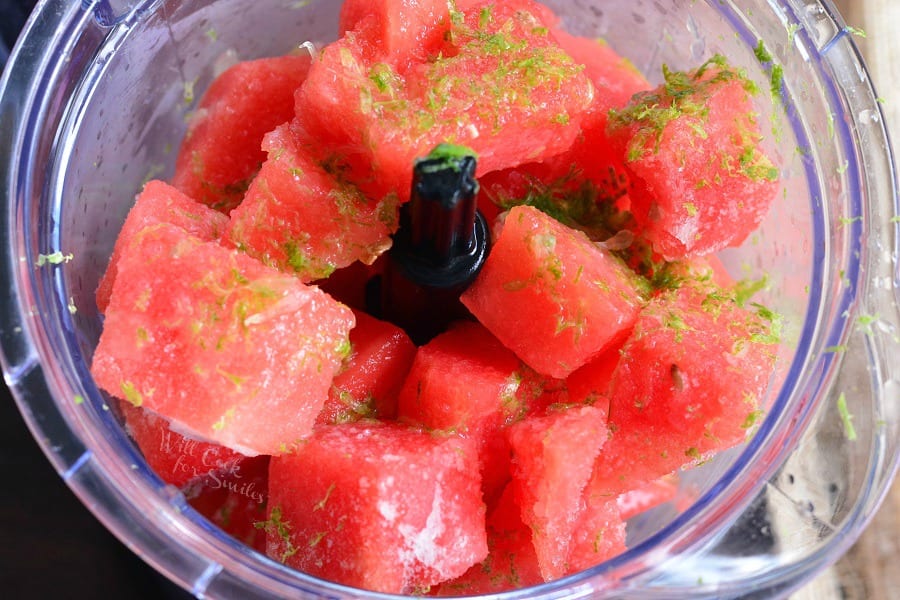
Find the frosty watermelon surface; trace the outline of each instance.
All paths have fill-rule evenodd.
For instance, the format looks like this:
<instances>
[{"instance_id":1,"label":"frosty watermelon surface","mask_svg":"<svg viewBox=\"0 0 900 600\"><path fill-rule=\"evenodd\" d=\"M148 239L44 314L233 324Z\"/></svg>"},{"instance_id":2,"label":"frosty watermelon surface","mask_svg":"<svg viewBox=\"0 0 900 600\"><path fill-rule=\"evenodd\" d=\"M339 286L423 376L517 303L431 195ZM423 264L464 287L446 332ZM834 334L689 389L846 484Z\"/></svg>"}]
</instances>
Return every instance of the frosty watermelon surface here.
<instances>
[{"instance_id":1,"label":"frosty watermelon surface","mask_svg":"<svg viewBox=\"0 0 900 600\"><path fill-rule=\"evenodd\" d=\"M294 92L306 77L311 61L307 54L263 59L239 63L219 75L204 95L189 124L189 130L178 155L173 182L174 186L192 198L226 214L239 204L265 157L259 142L265 134L291 118Z\"/></svg>"},{"instance_id":2,"label":"frosty watermelon surface","mask_svg":"<svg viewBox=\"0 0 900 600\"><path fill-rule=\"evenodd\" d=\"M775 195L777 168L763 151L750 83L719 57L685 74L666 70L657 88L602 41L570 35L551 11L534 1L349 0L341 6L340 39L314 54L247 61L223 73L205 94L179 154L173 183L148 182L123 227L96 299L106 318L91 370L99 386L120 399L126 427L160 478L182 488L194 507L229 534L294 569L360 589L396 593L453 595L495 592L552 581L598 564L626 550L627 518L679 497L677 473L743 441L766 409L763 399L778 347L778 316L746 301L713 252L740 243L760 221ZM388 255L410 187L414 162L444 142L478 157L481 207L494 237L489 260L459 299L470 313L417 348L400 325L384 321L384 285L397 276Z\"/></svg>"},{"instance_id":3,"label":"frosty watermelon surface","mask_svg":"<svg viewBox=\"0 0 900 600\"><path fill-rule=\"evenodd\" d=\"M642 283L617 257L595 245L583 234L562 225L547 215L531 207L516 207L509 212L485 268L475 283L463 296L463 302L481 322L533 369L547 376L564 378L601 352L632 326L644 301Z\"/></svg>"},{"instance_id":4,"label":"frosty watermelon surface","mask_svg":"<svg viewBox=\"0 0 900 600\"><path fill-rule=\"evenodd\" d=\"M284 453L310 433L315 418L324 403L334 375L349 348L348 334L354 323L352 312L319 291L213 242L204 242L176 227L164 223L141 230L119 258L118 273L104 324L104 331L93 360L92 372L98 384L129 402L160 413L200 439L209 439L247 455Z\"/></svg>"},{"instance_id":5,"label":"frosty watermelon surface","mask_svg":"<svg viewBox=\"0 0 900 600\"><path fill-rule=\"evenodd\" d=\"M460 436L437 436L392 424L351 424L321 427L309 440L302 452L274 459L270 469L270 521L267 525L269 553L304 571L367 589L398 594L425 588L460 575L487 554L486 538L475 445Z\"/></svg>"},{"instance_id":6,"label":"frosty watermelon surface","mask_svg":"<svg viewBox=\"0 0 900 600\"><path fill-rule=\"evenodd\" d=\"M188 197L173 187L161 181L150 181L139 194L119 234L107 269L99 284L96 294L96 300L99 311L105 312L111 295L118 268L119 258L134 236L149 225L163 223L174 225L205 241L212 241L221 237L228 219Z\"/></svg>"},{"instance_id":7,"label":"frosty watermelon surface","mask_svg":"<svg viewBox=\"0 0 900 600\"><path fill-rule=\"evenodd\" d=\"M613 141L625 155L628 172L634 184L631 196L634 214L655 250L669 260L708 254L742 242L760 223L777 191L778 169L758 147L762 138L758 119L751 102L753 84L718 55L691 73L665 73L666 82L654 90L635 95L626 108L611 111L608 131Z\"/></svg>"}]
</instances>

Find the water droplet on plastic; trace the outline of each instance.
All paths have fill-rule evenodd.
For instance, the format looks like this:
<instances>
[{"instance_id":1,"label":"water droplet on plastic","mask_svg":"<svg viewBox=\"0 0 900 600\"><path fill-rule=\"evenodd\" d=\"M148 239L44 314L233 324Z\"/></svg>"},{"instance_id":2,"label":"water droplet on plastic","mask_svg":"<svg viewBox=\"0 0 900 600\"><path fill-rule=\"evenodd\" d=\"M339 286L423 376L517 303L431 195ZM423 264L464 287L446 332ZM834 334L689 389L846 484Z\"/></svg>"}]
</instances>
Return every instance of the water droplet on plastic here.
<instances>
[{"instance_id":1,"label":"water droplet on plastic","mask_svg":"<svg viewBox=\"0 0 900 600\"><path fill-rule=\"evenodd\" d=\"M824 12L822 7L818 4L808 4L805 10L808 16L815 17L820 15Z\"/></svg>"},{"instance_id":2,"label":"water droplet on plastic","mask_svg":"<svg viewBox=\"0 0 900 600\"><path fill-rule=\"evenodd\" d=\"M867 109L860 112L857 117L859 124L866 125L880 122L880 114L875 110Z\"/></svg>"}]
</instances>

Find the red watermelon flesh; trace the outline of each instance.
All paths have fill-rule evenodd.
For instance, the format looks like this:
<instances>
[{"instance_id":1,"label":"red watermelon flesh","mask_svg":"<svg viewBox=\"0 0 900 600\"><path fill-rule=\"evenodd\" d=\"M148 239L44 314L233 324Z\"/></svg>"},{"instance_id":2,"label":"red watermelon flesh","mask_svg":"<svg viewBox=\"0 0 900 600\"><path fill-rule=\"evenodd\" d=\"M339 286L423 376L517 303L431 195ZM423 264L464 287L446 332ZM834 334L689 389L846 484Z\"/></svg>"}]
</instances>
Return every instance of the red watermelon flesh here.
<instances>
[{"instance_id":1,"label":"red watermelon flesh","mask_svg":"<svg viewBox=\"0 0 900 600\"><path fill-rule=\"evenodd\" d=\"M264 146L270 155L251 185L242 204L232 212L227 234L237 247L263 262L308 281L326 278L336 269L346 267L357 261L371 263L391 245L391 235L397 227L397 199L388 199L383 202L371 202L356 186L346 181L340 165L319 162L312 146L316 144L295 123L282 125L265 137Z\"/></svg>"},{"instance_id":2,"label":"red watermelon flesh","mask_svg":"<svg viewBox=\"0 0 900 600\"><path fill-rule=\"evenodd\" d=\"M362 312L354 311L356 326L350 333L351 352L340 371L334 379L325 405L317 419L318 424L339 424L367 418L393 419L397 412L397 396L416 355L416 347L403 330L390 323L376 319Z\"/></svg>"},{"instance_id":3,"label":"red watermelon flesh","mask_svg":"<svg viewBox=\"0 0 900 600\"><path fill-rule=\"evenodd\" d=\"M504 0L505 8L505 13L509 13L522 11L532 14L544 25L555 31L560 26L561 20L549 7L535 0ZM493 0L455 0L456 12L451 14L451 18L458 19L468 16L477 15L480 22L493 16L496 4L501 4Z\"/></svg>"},{"instance_id":4,"label":"red watermelon flesh","mask_svg":"<svg viewBox=\"0 0 900 600\"><path fill-rule=\"evenodd\" d=\"M749 202L750 221L764 213L773 170L762 153L746 82L717 59L692 74L672 74L657 91L607 46L563 32L550 10L532 1L348 0L341 8L343 39L325 49L313 66L304 61L302 85L278 78L274 60L243 71L289 107L266 127L256 122L264 99L238 69L222 76L209 91L180 156L176 184L199 187L197 198L226 211L236 206L246 183L254 180L217 245L224 217L155 181L128 219L106 287L107 329L92 366L99 384L141 408L125 407L135 439L164 478L185 483L193 506L225 531L293 567L348 585L392 593L490 594L572 574L625 551L625 519L675 495L675 484L659 477L741 441L756 417L775 351L770 314L737 306L729 276L705 246L743 240L734 205ZM399 203L409 195L412 163L441 141L469 145L479 154L483 196L501 200L483 209L497 224L495 253L464 301L481 323L462 322L417 351L400 329L347 309L302 282L318 281L362 310L366 304L364 281L379 270L370 264L389 246ZM158 437L171 417L182 441L176 452ZM271 471L275 503L262 497ZM681 161L688 175L654 162ZM677 154L688 143L698 144L697 157ZM246 458L235 451L281 455ZM670 205L689 215L670 218ZM726 201L713 205L713 187ZM651 281L634 274L617 255Z\"/></svg>"},{"instance_id":5,"label":"red watermelon flesh","mask_svg":"<svg viewBox=\"0 0 900 600\"><path fill-rule=\"evenodd\" d=\"M539 197L543 196L559 205L563 202L571 203L571 197L591 193L596 203L616 203L620 211L629 206L618 206L629 189L629 180L621 154L611 142L606 131L609 110L624 108L634 94L650 89L651 85L634 67L602 41L574 36L558 28L551 32L562 48L579 64L585 66L585 74L594 84L595 92L593 101L581 124L581 131L571 147L559 155L546 158L541 162L523 164L505 170L488 173L481 177L482 191L479 201L480 209L492 219L497 213L497 206L507 208L519 204L541 205ZM580 219L574 218L567 225L575 225ZM570 216L578 217L569 209Z\"/></svg>"},{"instance_id":6,"label":"red watermelon flesh","mask_svg":"<svg viewBox=\"0 0 900 600\"><path fill-rule=\"evenodd\" d=\"M510 211L485 266L473 284L462 296L462 302L484 326L534 370L544 375L562 379L613 345L618 338L630 330L644 304L645 284L608 251L592 243L583 233L572 230L532 207L518 206Z\"/></svg>"},{"instance_id":7,"label":"red watermelon flesh","mask_svg":"<svg viewBox=\"0 0 900 600\"><path fill-rule=\"evenodd\" d=\"M606 440L606 411L592 406L575 406L565 410L551 411L544 417L531 417L509 427L508 434L513 452L513 483L522 512L522 519L531 529L533 542L543 578L548 581L561 577L570 572L569 557L579 516L584 512L583 493L591 474L594 461Z\"/></svg>"},{"instance_id":8,"label":"red watermelon flesh","mask_svg":"<svg viewBox=\"0 0 900 600\"><path fill-rule=\"evenodd\" d=\"M593 102L581 125L581 133L568 150L554 157L548 157L540 163L528 163L500 172L487 174L482 180L484 191L482 196L509 207L530 195L545 195L553 189L570 194L578 194L586 183L590 182L596 202L615 202L628 192L629 182L622 157L610 141L606 132L608 110L624 108L634 94L650 89L651 85L630 63L601 41L575 36L557 28L551 32L562 48L579 64L585 66L585 73L595 86ZM487 201L479 201L483 211L489 210Z\"/></svg>"},{"instance_id":9,"label":"red watermelon flesh","mask_svg":"<svg viewBox=\"0 0 900 600\"><path fill-rule=\"evenodd\" d=\"M737 285L719 258L714 255L709 255L666 263L656 271L652 279L654 286L660 292L686 286L699 290L708 290L714 292L735 290Z\"/></svg>"},{"instance_id":10,"label":"red watermelon flesh","mask_svg":"<svg viewBox=\"0 0 900 600\"><path fill-rule=\"evenodd\" d=\"M577 63L585 66L585 75L594 83L595 91L593 103L582 125L582 133L571 149L553 160L557 177L566 176L566 169L575 168L581 176L594 184L602 201L616 201L629 192L629 180L622 156L611 142L606 131L609 110L624 108L635 94L648 90L652 87L646 79L629 61L618 54L603 41L572 35L560 29L553 32L560 45Z\"/></svg>"},{"instance_id":11,"label":"red watermelon flesh","mask_svg":"<svg viewBox=\"0 0 900 600\"><path fill-rule=\"evenodd\" d=\"M725 292L686 286L654 298L642 313L631 337L625 345L611 385L609 422L613 434L597 462L594 475L598 485L613 495L698 462L711 454L742 442L760 415L760 401L768 385L777 351L778 326L768 311L742 308Z\"/></svg>"},{"instance_id":12,"label":"red watermelon flesh","mask_svg":"<svg viewBox=\"0 0 900 600\"><path fill-rule=\"evenodd\" d=\"M398 402L398 420L424 426L431 430L459 433L477 441L480 459L485 499L490 501L502 490L509 478L510 458L508 443L501 429L526 415L539 395L528 371L517 357L480 325L472 322L460 322L418 350L412 367L400 392Z\"/></svg>"},{"instance_id":13,"label":"red watermelon flesh","mask_svg":"<svg viewBox=\"0 0 900 600\"><path fill-rule=\"evenodd\" d=\"M625 107L635 94L649 90L652 86L645 77L631 62L620 55L602 39L575 36L560 28L555 28L553 35L561 47L579 64L584 65L586 74L595 86L595 91L593 111L598 115L605 115L610 109Z\"/></svg>"},{"instance_id":14,"label":"red watermelon flesh","mask_svg":"<svg viewBox=\"0 0 900 600\"><path fill-rule=\"evenodd\" d=\"M187 437L171 429L167 419L144 408L139 408L126 401L121 401L119 405L124 418L126 430L138 446L151 469L165 482L180 488L195 483L200 486L237 470L248 457L219 445Z\"/></svg>"},{"instance_id":15,"label":"red watermelon flesh","mask_svg":"<svg viewBox=\"0 0 900 600\"><path fill-rule=\"evenodd\" d=\"M565 380L565 389L569 404L587 404L603 410L608 414L609 390L614 372L620 359L620 346L615 346L605 351L585 365L574 372Z\"/></svg>"},{"instance_id":16,"label":"red watermelon flesh","mask_svg":"<svg viewBox=\"0 0 900 600\"><path fill-rule=\"evenodd\" d=\"M602 563L626 551L626 525L621 516L616 500L594 495L589 486L584 497L585 509L580 515L574 529L574 534L570 544L571 548L567 563L567 575L574 574Z\"/></svg>"},{"instance_id":17,"label":"red watermelon flesh","mask_svg":"<svg viewBox=\"0 0 900 600\"><path fill-rule=\"evenodd\" d=\"M205 241L213 241L221 236L227 224L227 217L193 200L168 184L157 180L152 180L145 185L142 191L137 197L119 233L106 271L99 284L96 294L97 309L103 314L106 310L118 270L118 261L123 251L138 232L150 225L166 223L182 228L187 232Z\"/></svg>"},{"instance_id":18,"label":"red watermelon flesh","mask_svg":"<svg viewBox=\"0 0 900 600\"><path fill-rule=\"evenodd\" d=\"M450 13L448 0L420 0L413 2L406 0L383 0L379 2L368 0L346 0L341 7L339 37L344 37L347 32L355 31L371 44L371 58L380 60L389 59L426 61L432 52L436 53L441 45L449 24Z\"/></svg>"},{"instance_id":19,"label":"red watermelon flesh","mask_svg":"<svg viewBox=\"0 0 900 600\"><path fill-rule=\"evenodd\" d=\"M705 255L741 243L760 224L777 192L778 170L761 149L761 134L752 100L752 83L718 57L691 73L665 72L666 83L652 91L637 95L626 108L611 113L608 132L625 160L633 187L631 194L633 212L645 235L657 252L670 261L687 257Z\"/></svg>"},{"instance_id":20,"label":"red watermelon flesh","mask_svg":"<svg viewBox=\"0 0 900 600\"><path fill-rule=\"evenodd\" d=\"M520 418L527 409L527 399L521 397L520 388L523 379L521 362L482 326L472 322L460 322L418 350L413 365L400 393L398 403L398 419L422 425L432 430L455 432L478 438Z\"/></svg>"},{"instance_id":21,"label":"red watermelon flesh","mask_svg":"<svg viewBox=\"0 0 900 600\"><path fill-rule=\"evenodd\" d=\"M340 151L352 165L369 165L383 185L382 193L396 192L402 200L409 197L412 161L429 153L437 144L445 142L468 146L478 154L480 172L484 173L556 155L570 147L578 134L581 118L593 99L593 87L580 68L556 44L540 16L546 11L530 1L481 6L465 13L453 13L447 45L427 62L415 62L404 68L389 62L372 63L366 56L361 33L353 32L324 50L297 95L296 113L316 138Z\"/></svg>"},{"instance_id":22,"label":"red watermelon flesh","mask_svg":"<svg viewBox=\"0 0 900 600\"><path fill-rule=\"evenodd\" d=\"M188 131L177 158L172 184L192 198L227 214L240 203L249 185L266 157L261 145L264 135L293 116L294 92L306 78L311 62L310 55L291 55L240 62L218 76L203 96L189 124Z\"/></svg>"},{"instance_id":23,"label":"red watermelon flesh","mask_svg":"<svg viewBox=\"0 0 900 600\"><path fill-rule=\"evenodd\" d=\"M355 323L351 312L317 289L307 287L294 278L275 271L238 252L200 240L170 225L155 225L136 234L119 259L119 270L91 370L98 385L113 395L166 416L179 431L249 455L282 453L310 434L314 419L325 402L332 380L349 348L348 333Z\"/></svg>"},{"instance_id":24,"label":"red watermelon flesh","mask_svg":"<svg viewBox=\"0 0 900 600\"><path fill-rule=\"evenodd\" d=\"M674 474L647 483L619 495L616 499L617 506L622 520L627 520L664 503L674 500L678 491L678 478Z\"/></svg>"},{"instance_id":25,"label":"red watermelon flesh","mask_svg":"<svg viewBox=\"0 0 900 600\"><path fill-rule=\"evenodd\" d=\"M461 576L442 584L433 590L435 596L464 596L497 593L540 584L543 580L532 541L530 528L522 522L520 508L515 498L514 487L510 485L505 488L496 505L490 510L487 520L487 539L489 554L482 562L472 567Z\"/></svg>"},{"instance_id":26,"label":"red watermelon flesh","mask_svg":"<svg viewBox=\"0 0 900 600\"><path fill-rule=\"evenodd\" d=\"M390 593L411 593L459 576L487 555L484 513L479 480L477 452L473 442L456 436L441 436L409 429L395 424L357 423L318 428L314 436L296 453L273 458L270 470L270 517L268 527L268 552L272 557L309 574L364 589Z\"/></svg>"},{"instance_id":27,"label":"red watermelon flesh","mask_svg":"<svg viewBox=\"0 0 900 600\"><path fill-rule=\"evenodd\" d=\"M231 472L222 476L217 475L205 481L203 485L194 488L188 497L190 505L213 524L244 544L261 553L266 553L266 533L257 524L267 519L268 478L269 456L259 456L246 459Z\"/></svg>"}]
</instances>

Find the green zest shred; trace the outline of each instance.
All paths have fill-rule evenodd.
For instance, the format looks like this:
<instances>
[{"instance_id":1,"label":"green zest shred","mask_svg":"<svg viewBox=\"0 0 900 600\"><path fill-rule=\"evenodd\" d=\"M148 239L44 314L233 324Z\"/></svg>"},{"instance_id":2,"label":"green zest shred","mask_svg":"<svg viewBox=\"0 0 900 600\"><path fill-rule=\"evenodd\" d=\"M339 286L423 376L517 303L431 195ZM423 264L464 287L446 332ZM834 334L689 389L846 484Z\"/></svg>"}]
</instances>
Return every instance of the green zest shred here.
<instances>
[{"instance_id":1,"label":"green zest shred","mask_svg":"<svg viewBox=\"0 0 900 600\"><path fill-rule=\"evenodd\" d=\"M35 266L39 268L48 265L59 265L67 263L74 259L74 255L70 253L68 254L64 254L59 251L49 254L39 254L35 263Z\"/></svg>"},{"instance_id":2,"label":"green zest shred","mask_svg":"<svg viewBox=\"0 0 900 600\"><path fill-rule=\"evenodd\" d=\"M529 179L527 191L523 197L491 196L492 201L505 211L517 206L531 206L569 227L583 232L594 241L604 241L612 237L632 224L633 218L630 212L619 210L614 201L626 193L625 184L611 195L606 195L590 180L580 181L580 173L576 170L572 170L568 174L549 184L543 183L535 178Z\"/></svg>"},{"instance_id":3,"label":"green zest shred","mask_svg":"<svg viewBox=\"0 0 900 600\"><path fill-rule=\"evenodd\" d=\"M723 56L717 54L693 72L672 71L665 64L663 68L664 84L661 89L637 94L625 109L610 109L608 129L613 136L620 130L634 128L634 133L628 143L626 154L627 162L633 162L641 159L646 155L659 152L663 133L672 122L683 119L701 140L709 137L703 125L709 116L707 102L716 86L731 81L738 81L749 94L754 95L759 92L756 86L743 71L730 67ZM778 171L769 159L758 150L759 136L748 131L742 133L740 142L744 150L738 158L740 173L753 180L777 180ZM728 172L737 171L732 167L733 157L723 156L723 168ZM758 57L771 58L763 47L758 47Z\"/></svg>"},{"instance_id":4,"label":"green zest shred","mask_svg":"<svg viewBox=\"0 0 900 600\"><path fill-rule=\"evenodd\" d=\"M284 564L288 559L296 554L298 550L294 545L291 538L291 527L289 522L283 520L282 508L277 506L272 509L269 520L253 523L256 529L265 531L268 535L274 535L281 539L284 545L284 549L280 557L280 561Z\"/></svg>"},{"instance_id":5,"label":"green zest shred","mask_svg":"<svg viewBox=\"0 0 900 600\"><path fill-rule=\"evenodd\" d=\"M845 394L841 392L837 400L837 406L843 425L846 438L850 441L855 441L857 438L857 434L853 422L853 417L848 408Z\"/></svg>"},{"instance_id":6,"label":"green zest shred","mask_svg":"<svg viewBox=\"0 0 900 600\"><path fill-rule=\"evenodd\" d=\"M447 143L441 143L432 150L420 163L426 161L433 164L425 172L436 172L450 169L456 172L460 172L462 168L461 163L465 158L470 157L477 158L477 153L469 147Z\"/></svg>"},{"instance_id":7,"label":"green zest shred","mask_svg":"<svg viewBox=\"0 0 900 600\"><path fill-rule=\"evenodd\" d=\"M764 416L764 412L760 410L756 410L748 414L743 424L741 425L742 429L748 430L753 428L758 422L761 417Z\"/></svg>"},{"instance_id":8,"label":"green zest shred","mask_svg":"<svg viewBox=\"0 0 900 600\"><path fill-rule=\"evenodd\" d=\"M742 307L746 305L756 294L766 289L769 285L769 277L765 275L757 280L749 279L745 279L738 282L735 287L734 298L737 304Z\"/></svg>"},{"instance_id":9,"label":"green zest shred","mask_svg":"<svg viewBox=\"0 0 900 600\"><path fill-rule=\"evenodd\" d=\"M120 384L120 388L123 394L125 400L132 404L134 407L139 408L143 403L143 396L132 381L124 381Z\"/></svg>"},{"instance_id":10,"label":"green zest shred","mask_svg":"<svg viewBox=\"0 0 900 600\"><path fill-rule=\"evenodd\" d=\"M776 99L780 98L781 90L784 77L784 69L782 65L776 63L772 55L766 48L763 40L759 40L754 52L757 59L763 66L769 67L770 71L770 88L772 97Z\"/></svg>"},{"instance_id":11,"label":"green zest shred","mask_svg":"<svg viewBox=\"0 0 900 600\"><path fill-rule=\"evenodd\" d=\"M332 483L327 490L325 496L314 506L313 511L314 512L324 509L327 503L330 496L334 490L337 484Z\"/></svg>"}]
</instances>

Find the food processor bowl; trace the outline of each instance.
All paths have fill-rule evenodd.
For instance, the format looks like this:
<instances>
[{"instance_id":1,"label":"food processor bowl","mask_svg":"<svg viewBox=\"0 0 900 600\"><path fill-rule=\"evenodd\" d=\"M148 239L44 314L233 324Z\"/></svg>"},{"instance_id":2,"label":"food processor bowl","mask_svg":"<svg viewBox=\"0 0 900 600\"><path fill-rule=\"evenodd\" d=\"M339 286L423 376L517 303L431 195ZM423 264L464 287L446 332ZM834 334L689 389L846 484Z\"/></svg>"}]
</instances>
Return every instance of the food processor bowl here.
<instances>
[{"instance_id":1,"label":"food processor bowl","mask_svg":"<svg viewBox=\"0 0 900 600\"><path fill-rule=\"evenodd\" d=\"M682 475L677 499L629 521L629 548L624 554L579 574L540 586L502 594L501 598L730 598L783 596L837 559L862 532L889 486L897 466L900 419L900 315L897 307L898 195L891 150L877 97L848 30L830 3L813 0L684 0L660 1L547 0L573 34L602 38L656 81L663 65L684 70L722 53L760 85L759 114L781 169L783 190L762 227L744 245L720 255L734 277L764 282L757 300L783 315L784 343L766 400L766 415L748 442ZM233 540L197 513L179 490L162 482L148 467L122 427L113 403L94 384L88 367L103 324L93 296L125 216L143 182L172 175L176 150L200 95L217 73L239 60L284 54L309 41L316 48L336 38L340 4L329 0L83 0L44 0L38 5L0 83L0 188L3 192L1 286L10 293L0 307L0 344L5 377L31 430L60 475L98 519L145 561L200 598L378 598L384 595L352 589L293 571Z\"/></svg>"}]
</instances>

